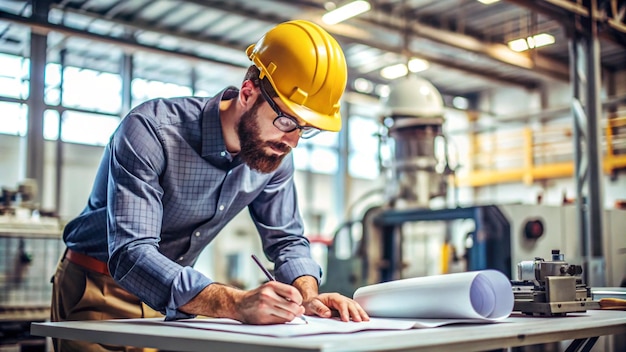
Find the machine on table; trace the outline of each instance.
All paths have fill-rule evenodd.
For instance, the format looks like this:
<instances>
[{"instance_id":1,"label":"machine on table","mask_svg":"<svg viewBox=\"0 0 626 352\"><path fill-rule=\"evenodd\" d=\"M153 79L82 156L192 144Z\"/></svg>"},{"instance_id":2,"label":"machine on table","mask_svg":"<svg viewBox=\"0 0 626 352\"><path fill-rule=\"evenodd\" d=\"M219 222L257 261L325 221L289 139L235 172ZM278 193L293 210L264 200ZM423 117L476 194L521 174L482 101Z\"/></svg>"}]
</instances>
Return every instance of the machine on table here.
<instances>
[{"instance_id":1,"label":"machine on table","mask_svg":"<svg viewBox=\"0 0 626 352\"><path fill-rule=\"evenodd\" d=\"M542 258L536 258L531 261L523 261L518 264L518 280L511 280L514 296L514 311L519 311L528 315L555 316L563 316L568 313L579 312L584 312L589 309L600 309L599 302L593 301L590 288L583 283L581 278L582 266L569 264L564 261L564 255L558 250L552 250L551 260L547 261Z\"/></svg>"}]
</instances>

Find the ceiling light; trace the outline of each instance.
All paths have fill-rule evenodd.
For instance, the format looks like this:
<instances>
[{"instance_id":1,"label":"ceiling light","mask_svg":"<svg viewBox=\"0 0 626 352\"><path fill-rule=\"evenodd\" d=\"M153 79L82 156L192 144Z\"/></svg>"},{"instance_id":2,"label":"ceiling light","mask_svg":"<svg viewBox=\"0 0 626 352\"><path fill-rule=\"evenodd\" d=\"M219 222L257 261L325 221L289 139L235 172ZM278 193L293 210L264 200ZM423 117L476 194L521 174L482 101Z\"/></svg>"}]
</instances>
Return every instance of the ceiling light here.
<instances>
[{"instance_id":1,"label":"ceiling light","mask_svg":"<svg viewBox=\"0 0 626 352\"><path fill-rule=\"evenodd\" d=\"M370 81L366 79L362 78L356 78L354 82L354 86L355 90L361 93L364 93L368 94L373 92L374 88L374 84Z\"/></svg>"},{"instance_id":2,"label":"ceiling light","mask_svg":"<svg viewBox=\"0 0 626 352\"><path fill-rule=\"evenodd\" d=\"M544 46L549 45L555 43L555 38L551 35L546 33L542 33L534 36L530 36L526 38L521 38L514 40L510 41L508 44L511 50L518 52L524 51L530 49Z\"/></svg>"},{"instance_id":3,"label":"ceiling light","mask_svg":"<svg viewBox=\"0 0 626 352\"><path fill-rule=\"evenodd\" d=\"M519 39L513 40L508 43L509 48L514 51L519 52L523 51L528 50L528 44L525 38L521 38Z\"/></svg>"},{"instance_id":4,"label":"ceiling light","mask_svg":"<svg viewBox=\"0 0 626 352\"><path fill-rule=\"evenodd\" d=\"M380 97L386 97L388 96L390 92L390 88L388 85L384 84L381 84L376 86L375 91Z\"/></svg>"},{"instance_id":5,"label":"ceiling light","mask_svg":"<svg viewBox=\"0 0 626 352\"><path fill-rule=\"evenodd\" d=\"M397 64L385 67L386 68L381 69L380 73L383 78L390 79L390 80L398 78L407 75L408 71L408 69L406 65L402 63L398 64Z\"/></svg>"},{"instance_id":6,"label":"ceiling light","mask_svg":"<svg viewBox=\"0 0 626 352\"><path fill-rule=\"evenodd\" d=\"M328 12L322 16L322 21L325 23L330 25L339 23L345 20L350 18L361 14L370 10L371 6L368 1L360 0L356 0L345 5Z\"/></svg>"},{"instance_id":7,"label":"ceiling light","mask_svg":"<svg viewBox=\"0 0 626 352\"><path fill-rule=\"evenodd\" d=\"M549 34L545 33L541 33L536 35L532 37L533 43L534 41L534 47L539 47L548 45L556 43L555 42L555 37ZM529 46L530 46L531 38L526 38L529 42Z\"/></svg>"},{"instance_id":8,"label":"ceiling light","mask_svg":"<svg viewBox=\"0 0 626 352\"><path fill-rule=\"evenodd\" d=\"M423 71L427 69L428 69L429 65L428 61L421 59L417 58L413 58L408 61L408 70L411 72L415 73Z\"/></svg>"},{"instance_id":9,"label":"ceiling light","mask_svg":"<svg viewBox=\"0 0 626 352\"><path fill-rule=\"evenodd\" d=\"M498 2L500 0L478 0L479 2L483 4L488 5Z\"/></svg>"},{"instance_id":10,"label":"ceiling light","mask_svg":"<svg viewBox=\"0 0 626 352\"><path fill-rule=\"evenodd\" d=\"M455 96L452 101L452 105L456 108L459 109L464 110L468 109L469 105L469 101L467 98L460 96Z\"/></svg>"},{"instance_id":11,"label":"ceiling light","mask_svg":"<svg viewBox=\"0 0 626 352\"><path fill-rule=\"evenodd\" d=\"M335 3L331 1L328 1L324 3L324 8L327 10L325 11L330 11L336 9L336 5Z\"/></svg>"},{"instance_id":12,"label":"ceiling light","mask_svg":"<svg viewBox=\"0 0 626 352\"><path fill-rule=\"evenodd\" d=\"M408 65L403 63L395 64L385 67L380 70L380 75L384 78L391 80L401 77L406 76L410 72L414 73L419 72L426 70L429 66L429 62L425 60L417 58L413 58L408 61Z\"/></svg>"}]
</instances>

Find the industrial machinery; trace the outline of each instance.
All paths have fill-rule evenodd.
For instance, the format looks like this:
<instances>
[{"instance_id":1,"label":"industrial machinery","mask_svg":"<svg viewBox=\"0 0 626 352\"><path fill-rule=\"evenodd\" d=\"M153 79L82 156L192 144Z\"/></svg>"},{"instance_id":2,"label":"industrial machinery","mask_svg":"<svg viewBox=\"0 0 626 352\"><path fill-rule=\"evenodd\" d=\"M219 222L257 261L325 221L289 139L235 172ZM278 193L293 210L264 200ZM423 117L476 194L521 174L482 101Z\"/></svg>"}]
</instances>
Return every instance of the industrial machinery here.
<instances>
[{"instance_id":1,"label":"industrial machinery","mask_svg":"<svg viewBox=\"0 0 626 352\"><path fill-rule=\"evenodd\" d=\"M508 221L495 205L432 209L431 204L436 197L445 204L455 171L449 161L447 140L443 132L445 110L441 94L429 81L410 74L393 82L388 96L382 100L381 122L384 127L380 147L389 160L381 159L381 169L385 179L384 199L381 205L369 208L358 222L351 218L346 224L359 222L362 227L362 233L352 257L340 260L334 255L335 245L329 247L328 259L334 266L327 279L324 290L334 290L350 296L358 286L403 278L404 275L417 276L436 274L441 272L419 269L420 263L439 268L438 262L443 261L442 248L449 248L453 252L451 223L455 220L473 220L474 225L465 242L472 244L462 254L468 264L462 270L498 269L510 277L511 272L510 229ZM406 267L420 259L419 265ZM336 282L349 282L343 286Z\"/></svg>"},{"instance_id":2,"label":"industrial machinery","mask_svg":"<svg viewBox=\"0 0 626 352\"><path fill-rule=\"evenodd\" d=\"M454 186L453 180L455 169L450 162L447 138L443 132L445 110L441 93L429 82L413 74L395 81L391 86L389 96L382 101L382 123L387 128L383 140L390 149L391 160L381 165L386 177L386 202L377 209L371 209L364 215L360 255L363 265L364 281L368 284L402 278L403 274L414 275L426 275L443 273L438 269L444 265L432 264L446 261L445 249L449 253L456 252L452 235L452 222L458 220L473 220L474 228L466 234L464 256L466 263L463 270L497 269L510 277L511 259L509 222L496 206L491 205L463 207L447 207L449 190ZM406 266L417 258L426 258L421 262L438 270L417 270ZM430 205L436 197L444 207L434 208Z\"/></svg>"},{"instance_id":3,"label":"industrial machinery","mask_svg":"<svg viewBox=\"0 0 626 352\"><path fill-rule=\"evenodd\" d=\"M387 170L388 184L387 197L394 207L400 206L397 201L403 202L402 206L428 208L431 199L438 196L445 196L447 192L447 175L452 172L447 162L445 139L442 128L444 121L444 109L443 100L437 89L429 82L414 75L410 75L396 81L391 85L389 94L383 101L382 121L387 130L387 134L383 140L388 142L393 158L388 165L383 165Z\"/></svg>"},{"instance_id":4,"label":"industrial machinery","mask_svg":"<svg viewBox=\"0 0 626 352\"><path fill-rule=\"evenodd\" d=\"M430 210L431 200L435 198L446 199L448 190L448 178L453 172L448 163L446 140L443 133L444 115L444 105L442 96L436 88L428 81L415 75L410 74L391 83L388 96L381 100L382 109L380 116L384 130L380 145L381 150L386 149L389 160L381 159L381 170L385 177L385 202L377 209L372 209L365 214L363 221L363 235L360 254L363 258L364 282L373 283L401 278L400 272L405 262L402 253L419 251L414 248L402 248L413 242L409 237L419 238L414 231L404 226L381 224L380 217L398 210ZM422 247L427 251L425 242Z\"/></svg>"},{"instance_id":5,"label":"industrial machinery","mask_svg":"<svg viewBox=\"0 0 626 352\"><path fill-rule=\"evenodd\" d=\"M49 351L45 338L30 335L30 323L45 321L50 317L50 304L52 289L50 281L60 257L65 247L61 239L62 227L57 217L47 216L44 212L40 212L33 200L36 194L32 183L26 182L15 190L3 188L0 209L0 351L22 352Z\"/></svg>"},{"instance_id":6,"label":"industrial machinery","mask_svg":"<svg viewBox=\"0 0 626 352\"><path fill-rule=\"evenodd\" d=\"M518 264L518 280L511 280L514 296L514 311L519 311L528 315L553 316L563 316L568 313L579 312L584 312L589 309L600 309L599 303L592 300L591 290L582 281L580 276L583 270L581 266L570 264L564 261L564 255L558 250L552 250L551 260L547 261L538 257L531 261L523 261Z\"/></svg>"}]
</instances>

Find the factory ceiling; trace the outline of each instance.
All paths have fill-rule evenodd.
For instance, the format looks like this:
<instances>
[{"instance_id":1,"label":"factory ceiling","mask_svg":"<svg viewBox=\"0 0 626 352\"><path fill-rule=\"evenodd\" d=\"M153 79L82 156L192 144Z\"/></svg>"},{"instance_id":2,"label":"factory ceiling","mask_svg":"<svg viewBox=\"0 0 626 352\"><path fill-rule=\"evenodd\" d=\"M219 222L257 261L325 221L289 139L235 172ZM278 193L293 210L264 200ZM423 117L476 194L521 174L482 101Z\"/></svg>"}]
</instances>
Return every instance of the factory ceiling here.
<instances>
[{"instance_id":1,"label":"factory ceiling","mask_svg":"<svg viewBox=\"0 0 626 352\"><path fill-rule=\"evenodd\" d=\"M626 70L626 46L625 1L598 0L598 9L592 11L586 1L550 0L523 0L501 1L487 5L475 0L369 0L372 10L335 25L324 25L340 42L346 54L349 68L349 89L353 90L356 79L363 78L373 83L371 94L375 96L380 92L375 89L391 82L380 75L380 69L389 65L407 62L410 57L428 61L429 68L417 74L429 80L446 96L471 96L503 86L539 87L549 80L567 82L569 78L569 39L574 27L576 15L580 19L595 18L599 26L599 49L602 68L605 73ZM297 0L49 0L32 1L2 0L0 4L0 52L29 56L29 30L48 34L49 60L56 61L63 51L66 64L119 72L120 52L134 53L135 75L188 84L189 66L204 86L218 89L229 84L238 84L249 62L244 54L245 47L258 40L261 34L279 22L295 19L307 19L322 24L321 18L329 6L340 6L349 1ZM513 39L526 38L539 33L547 33L555 37L555 44L520 52L512 51L506 44ZM47 6L51 9L47 18L39 19L32 7Z\"/></svg>"}]
</instances>

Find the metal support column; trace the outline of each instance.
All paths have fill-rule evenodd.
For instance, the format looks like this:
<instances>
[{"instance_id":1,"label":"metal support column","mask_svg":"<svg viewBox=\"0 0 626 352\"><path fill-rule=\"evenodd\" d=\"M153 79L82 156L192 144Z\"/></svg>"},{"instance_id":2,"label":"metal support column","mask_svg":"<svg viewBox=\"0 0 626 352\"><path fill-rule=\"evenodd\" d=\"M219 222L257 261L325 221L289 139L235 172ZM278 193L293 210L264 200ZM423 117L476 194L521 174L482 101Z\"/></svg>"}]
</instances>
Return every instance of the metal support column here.
<instances>
[{"instance_id":1,"label":"metal support column","mask_svg":"<svg viewBox=\"0 0 626 352\"><path fill-rule=\"evenodd\" d=\"M64 146L62 141L63 129L63 121L66 109L62 108L58 112L58 121L56 147L56 173L55 171L56 178L55 201L55 210L58 215L62 213L62 185L63 175L64 153ZM64 108L64 90L66 62L67 49L63 48L60 52L60 64L61 74L59 86L59 105Z\"/></svg>"},{"instance_id":2,"label":"metal support column","mask_svg":"<svg viewBox=\"0 0 626 352\"><path fill-rule=\"evenodd\" d=\"M38 34L31 31L30 40L30 72L28 106L27 139L27 148L26 177L35 180L38 190L35 202L41 204L44 174L44 152L43 119L45 108L44 94L45 90L45 70L47 58L47 35ZM37 21L43 21L47 22L47 18L49 9L49 1L34 1L32 7L32 18Z\"/></svg>"},{"instance_id":3,"label":"metal support column","mask_svg":"<svg viewBox=\"0 0 626 352\"><path fill-rule=\"evenodd\" d=\"M130 111L132 102L132 93L131 88L133 76L133 55L124 53L122 56L120 64L120 74L122 86L121 95L121 100L122 104L120 114L121 119ZM196 77L192 76L192 86L195 93L195 78Z\"/></svg>"},{"instance_id":4,"label":"metal support column","mask_svg":"<svg viewBox=\"0 0 626 352\"><path fill-rule=\"evenodd\" d=\"M593 19L598 6L595 0L591 0L588 5L592 15L587 17L577 16L571 32L570 51L570 63L572 91L573 95L572 103L574 138L576 197L576 203L578 218L578 232L583 244L583 255L585 259L585 269L583 274L586 282L589 286L604 286L605 280L605 272L602 247L603 226L602 211L602 188L600 131L601 107L599 95L601 74L600 67L599 47L597 23Z\"/></svg>"},{"instance_id":5,"label":"metal support column","mask_svg":"<svg viewBox=\"0 0 626 352\"><path fill-rule=\"evenodd\" d=\"M195 66L191 66L189 75L190 77L190 81L191 95L196 96L198 77L199 77L198 72Z\"/></svg>"},{"instance_id":6,"label":"metal support column","mask_svg":"<svg viewBox=\"0 0 626 352\"><path fill-rule=\"evenodd\" d=\"M341 112L342 118L342 127L341 131L338 135L338 169L335 179L334 190L334 195L335 213L341 215L337 223L342 223L351 220L351 214L347 213L348 206L347 201L349 197L350 190L348 158L349 154L349 137L351 132L348 127L351 108L351 103L344 101L342 104L343 107Z\"/></svg>"}]
</instances>

